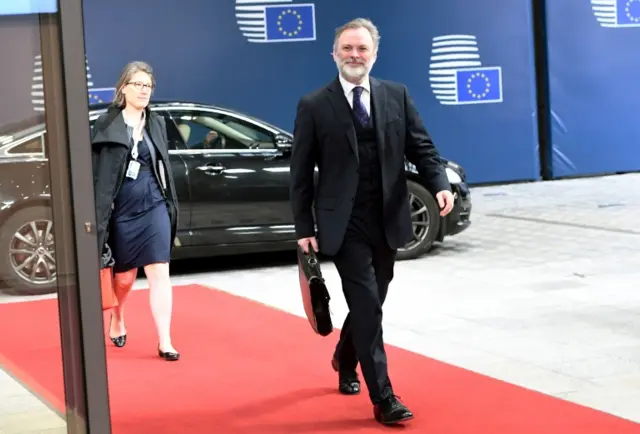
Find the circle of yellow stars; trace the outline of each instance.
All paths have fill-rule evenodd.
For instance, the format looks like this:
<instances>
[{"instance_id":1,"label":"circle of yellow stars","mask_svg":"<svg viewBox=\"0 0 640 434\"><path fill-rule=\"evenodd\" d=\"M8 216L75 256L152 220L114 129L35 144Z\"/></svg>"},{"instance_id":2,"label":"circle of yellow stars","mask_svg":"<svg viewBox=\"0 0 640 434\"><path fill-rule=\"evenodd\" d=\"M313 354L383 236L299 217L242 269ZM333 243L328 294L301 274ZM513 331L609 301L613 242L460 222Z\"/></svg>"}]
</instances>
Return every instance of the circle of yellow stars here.
<instances>
[{"instance_id":1,"label":"circle of yellow stars","mask_svg":"<svg viewBox=\"0 0 640 434\"><path fill-rule=\"evenodd\" d=\"M283 11L278 15L277 26L278 24L278 29L283 35L291 37L292 36L297 36L302 29L303 21L301 15L295 10L290 8ZM297 18L298 24L296 28L292 31L286 31L283 27L283 20L287 15L291 15Z\"/></svg>"},{"instance_id":2,"label":"circle of yellow stars","mask_svg":"<svg viewBox=\"0 0 640 434\"><path fill-rule=\"evenodd\" d=\"M489 79L484 72L477 72L471 74L467 81L467 85L466 86L470 95L477 99L481 99L487 96L491 88L491 84ZM477 93L473 91L472 86L472 82L477 78L481 78L484 82L485 88L482 93Z\"/></svg>"},{"instance_id":3,"label":"circle of yellow stars","mask_svg":"<svg viewBox=\"0 0 640 434\"><path fill-rule=\"evenodd\" d=\"M639 3L640 1L640 0L627 0L625 3L625 13L628 19L633 22L635 23L639 23L640 21L640 16L638 16L632 15L631 10L632 5L633 7L633 3ZM640 5L636 5L636 6L640 6Z\"/></svg>"}]
</instances>

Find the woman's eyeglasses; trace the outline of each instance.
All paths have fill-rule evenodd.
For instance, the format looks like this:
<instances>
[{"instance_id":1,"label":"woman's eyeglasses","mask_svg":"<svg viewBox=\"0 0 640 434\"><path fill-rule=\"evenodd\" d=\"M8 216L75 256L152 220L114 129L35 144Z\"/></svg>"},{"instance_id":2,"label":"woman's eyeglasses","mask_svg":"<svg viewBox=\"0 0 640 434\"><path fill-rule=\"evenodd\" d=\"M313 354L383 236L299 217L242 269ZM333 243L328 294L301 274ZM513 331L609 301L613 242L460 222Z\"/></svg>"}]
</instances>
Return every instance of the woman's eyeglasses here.
<instances>
[{"instance_id":1,"label":"woman's eyeglasses","mask_svg":"<svg viewBox=\"0 0 640 434\"><path fill-rule=\"evenodd\" d=\"M127 84L129 84L133 85L136 90L140 91L144 89L147 89L151 91L153 90L154 86L153 84L148 84L140 82L130 82Z\"/></svg>"}]
</instances>

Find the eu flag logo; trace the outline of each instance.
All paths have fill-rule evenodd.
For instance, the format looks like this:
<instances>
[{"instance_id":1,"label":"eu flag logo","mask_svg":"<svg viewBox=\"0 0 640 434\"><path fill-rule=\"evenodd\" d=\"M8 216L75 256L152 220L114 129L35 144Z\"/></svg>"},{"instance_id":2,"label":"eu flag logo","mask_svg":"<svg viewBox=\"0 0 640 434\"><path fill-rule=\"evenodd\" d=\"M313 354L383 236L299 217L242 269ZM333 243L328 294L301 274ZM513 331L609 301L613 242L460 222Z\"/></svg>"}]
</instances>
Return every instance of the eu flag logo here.
<instances>
[{"instance_id":1,"label":"eu flag logo","mask_svg":"<svg viewBox=\"0 0 640 434\"><path fill-rule=\"evenodd\" d=\"M115 96L115 88L111 87L109 88L89 88L88 93L89 91L89 105L96 104L104 103L108 103L112 102Z\"/></svg>"},{"instance_id":2,"label":"eu flag logo","mask_svg":"<svg viewBox=\"0 0 640 434\"><path fill-rule=\"evenodd\" d=\"M479 67L475 68L464 68L456 70L456 103L461 104L488 103L495 103L502 102L502 80L501 67Z\"/></svg>"},{"instance_id":3,"label":"eu flag logo","mask_svg":"<svg viewBox=\"0 0 640 434\"><path fill-rule=\"evenodd\" d=\"M592 8L594 15L602 27L615 28L636 27L640 27L640 0L591 0Z\"/></svg>"},{"instance_id":4,"label":"eu flag logo","mask_svg":"<svg viewBox=\"0 0 640 434\"><path fill-rule=\"evenodd\" d=\"M618 26L624 26L626 27L635 26L633 27L640 26L640 0L617 0L616 10L617 14L617 22Z\"/></svg>"},{"instance_id":5,"label":"eu flag logo","mask_svg":"<svg viewBox=\"0 0 640 434\"><path fill-rule=\"evenodd\" d=\"M475 35L463 34L450 34L433 37L429 73L429 80L435 98L443 105L462 105L486 103L503 103L502 77L502 69L498 66L483 66L478 43Z\"/></svg>"},{"instance_id":6,"label":"eu flag logo","mask_svg":"<svg viewBox=\"0 0 640 434\"><path fill-rule=\"evenodd\" d=\"M291 4L282 6L278 5L277 6L271 5L265 7L266 41L271 42L300 41L312 41L316 39L315 18L315 13L314 4Z\"/></svg>"}]
</instances>

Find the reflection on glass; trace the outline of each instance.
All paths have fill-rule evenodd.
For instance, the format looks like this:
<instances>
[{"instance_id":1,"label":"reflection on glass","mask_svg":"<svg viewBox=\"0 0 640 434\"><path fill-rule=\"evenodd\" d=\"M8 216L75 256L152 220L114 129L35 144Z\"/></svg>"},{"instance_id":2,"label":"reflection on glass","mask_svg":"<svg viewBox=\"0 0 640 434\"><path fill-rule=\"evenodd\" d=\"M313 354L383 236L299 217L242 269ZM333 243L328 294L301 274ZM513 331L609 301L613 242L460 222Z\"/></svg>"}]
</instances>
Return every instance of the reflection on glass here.
<instances>
[{"instance_id":1,"label":"reflection on glass","mask_svg":"<svg viewBox=\"0 0 640 434\"><path fill-rule=\"evenodd\" d=\"M41 432L52 433L66 433L65 402L57 295L55 236L50 200L50 169L47 158L48 149L44 121L44 101L40 25L38 15L0 16L0 96L0 217L0 433L9 434ZM58 245L71 240L57 239Z\"/></svg>"}]
</instances>

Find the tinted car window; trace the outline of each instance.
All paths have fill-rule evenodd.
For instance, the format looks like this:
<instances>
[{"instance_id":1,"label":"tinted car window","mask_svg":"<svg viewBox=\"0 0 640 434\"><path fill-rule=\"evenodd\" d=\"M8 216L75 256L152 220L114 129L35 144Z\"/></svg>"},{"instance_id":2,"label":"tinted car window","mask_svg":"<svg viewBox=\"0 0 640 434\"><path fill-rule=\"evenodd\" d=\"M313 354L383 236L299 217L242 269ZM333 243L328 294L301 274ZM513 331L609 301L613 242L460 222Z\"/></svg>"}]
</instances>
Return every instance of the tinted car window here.
<instances>
[{"instance_id":1,"label":"tinted car window","mask_svg":"<svg viewBox=\"0 0 640 434\"><path fill-rule=\"evenodd\" d=\"M164 113L163 114L167 128L167 135L169 143L168 142L169 149L183 148L184 146L183 139L181 134L172 118L168 114Z\"/></svg>"},{"instance_id":2,"label":"tinted car window","mask_svg":"<svg viewBox=\"0 0 640 434\"><path fill-rule=\"evenodd\" d=\"M43 153L43 140L41 135L39 137L29 140L17 146L13 147L10 151L11 154L25 154L36 153L40 154Z\"/></svg>"},{"instance_id":3,"label":"tinted car window","mask_svg":"<svg viewBox=\"0 0 640 434\"><path fill-rule=\"evenodd\" d=\"M16 145L12 143L9 143L3 146L0 146L0 156L4 156L9 157L21 155L30 156L40 156L44 155L44 147L43 136L39 135L35 137L22 142Z\"/></svg>"},{"instance_id":4,"label":"tinted car window","mask_svg":"<svg viewBox=\"0 0 640 434\"><path fill-rule=\"evenodd\" d=\"M253 149L275 149L274 137L267 131L257 126L232 117L215 113L191 111L177 111L171 114L174 120L187 148L192 150L207 149L232 149L236 150Z\"/></svg>"}]
</instances>

